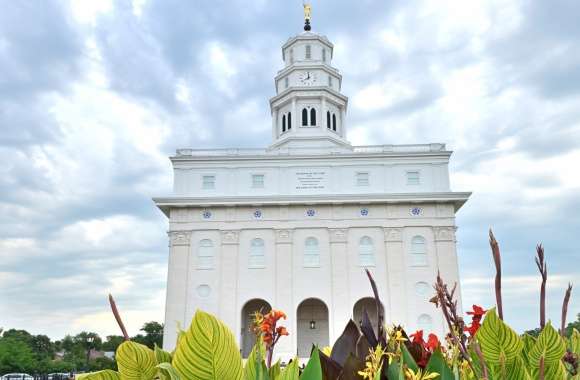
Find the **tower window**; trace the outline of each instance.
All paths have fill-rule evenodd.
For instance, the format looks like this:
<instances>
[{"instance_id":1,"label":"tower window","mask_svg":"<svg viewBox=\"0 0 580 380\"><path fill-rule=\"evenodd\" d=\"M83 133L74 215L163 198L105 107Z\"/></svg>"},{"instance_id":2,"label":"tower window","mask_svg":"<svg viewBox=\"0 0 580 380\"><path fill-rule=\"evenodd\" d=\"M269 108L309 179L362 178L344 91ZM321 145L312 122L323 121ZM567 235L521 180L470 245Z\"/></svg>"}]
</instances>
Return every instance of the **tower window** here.
<instances>
[{"instance_id":1,"label":"tower window","mask_svg":"<svg viewBox=\"0 0 580 380\"><path fill-rule=\"evenodd\" d=\"M418 171L407 171L407 185L419 185L420 183L420 172Z\"/></svg>"},{"instance_id":2,"label":"tower window","mask_svg":"<svg viewBox=\"0 0 580 380\"><path fill-rule=\"evenodd\" d=\"M265 268L265 251L264 240L257 238L252 240L250 245L249 260L249 268Z\"/></svg>"},{"instance_id":3,"label":"tower window","mask_svg":"<svg viewBox=\"0 0 580 380\"><path fill-rule=\"evenodd\" d=\"M310 237L305 240L304 259L304 267L320 267L320 256L318 240L314 237Z\"/></svg>"},{"instance_id":4,"label":"tower window","mask_svg":"<svg viewBox=\"0 0 580 380\"><path fill-rule=\"evenodd\" d=\"M322 58L323 62L326 62L327 58L326 49L323 49L322 52Z\"/></svg>"},{"instance_id":5,"label":"tower window","mask_svg":"<svg viewBox=\"0 0 580 380\"><path fill-rule=\"evenodd\" d=\"M316 111L313 107L310 111L310 125L312 126L316 126Z\"/></svg>"},{"instance_id":6,"label":"tower window","mask_svg":"<svg viewBox=\"0 0 580 380\"><path fill-rule=\"evenodd\" d=\"M285 132L286 130L286 115L283 115L282 118L282 132Z\"/></svg>"},{"instance_id":7,"label":"tower window","mask_svg":"<svg viewBox=\"0 0 580 380\"><path fill-rule=\"evenodd\" d=\"M306 108L305 107L302 111L302 124L303 126L307 126L308 124L308 112Z\"/></svg>"},{"instance_id":8,"label":"tower window","mask_svg":"<svg viewBox=\"0 0 580 380\"><path fill-rule=\"evenodd\" d=\"M332 127L333 131L337 131L337 123L336 114L333 114L332 117L332 123L333 123Z\"/></svg>"},{"instance_id":9,"label":"tower window","mask_svg":"<svg viewBox=\"0 0 580 380\"><path fill-rule=\"evenodd\" d=\"M305 58L307 59L311 59L311 47L310 45L306 45L305 50Z\"/></svg>"},{"instance_id":10,"label":"tower window","mask_svg":"<svg viewBox=\"0 0 580 380\"><path fill-rule=\"evenodd\" d=\"M292 126L292 116L291 112L288 112L287 125L287 129L290 130Z\"/></svg>"},{"instance_id":11,"label":"tower window","mask_svg":"<svg viewBox=\"0 0 580 380\"><path fill-rule=\"evenodd\" d=\"M333 86L333 81L332 76L329 75L328 78L328 86L331 87Z\"/></svg>"},{"instance_id":12,"label":"tower window","mask_svg":"<svg viewBox=\"0 0 580 380\"><path fill-rule=\"evenodd\" d=\"M204 239L199 242L198 249L198 262L197 269L213 269L214 263L213 242L208 239Z\"/></svg>"},{"instance_id":13,"label":"tower window","mask_svg":"<svg viewBox=\"0 0 580 380\"><path fill-rule=\"evenodd\" d=\"M369 186L369 173L367 172L358 172L356 175L356 185L359 186Z\"/></svg>"},{"instance_id":14,"label":"tower window","mask_svg":"<svg viewBox=\"0 0 580 380\"><path fill-rule=\"evenodd\" d=\"M202 189L208 190L215 189L215 176L213 175L204 175L202 178Z\"/></svg>"},{"instance_id":15,"label":"tower window","mask_svg":"<svg viewBox=\"0 0 580 380\"><path fill-rule=\"evenodd\" d=\"M294 62L294 56L293 49L290 49L290 64L293 64Z\"/></svg>"},{"instance_id":16,"label":"tower window","mask_svg":"<svg viewBox=\"0 0 580 380\"><path fill-rule=\"evenodd\" d=\"M375 266L374 244L371 238L367 236L365 236L360 239L359 244L359 265L364 267Z\"/></svg>"},{"instance_id":17,"label":"tower window","mask_svg":"<svg viewBox=\"0 0 580 380\"><path fill-rule=\"evenodd\" d=\"M285 88L288 88L289 86L289 79L287 76L285 79Z\"/></svg>"},{"instance_id":18,"label":"tower window","mask_svg":"<svg viewBox=\"0 0 580 380\"><path fill-rule=\"evenodd\" d=\"M264 175L262 174L256 174L252 175L252 188L264 188Z\"/></svg>"},{"instance_id":19,"label":"tower window","mask_svg":"<svg viewBox=\"0 0 580 380\"><path fill-rule=\"evenodd\" d=\"M410 266L427 266L428 262L425 237L419 236L414 236L411 241L410 262Z\"/></svg>"},{"instance_id":20,"label":"tower window","mask_svg":"<svg viewBox=\"0 0 580 380\"><path fill-rule=\"evenodd\" d=\"M331 129L331 116L329 111L327 111L327 128L330 129Z\"/></svg>"}]
</instances>

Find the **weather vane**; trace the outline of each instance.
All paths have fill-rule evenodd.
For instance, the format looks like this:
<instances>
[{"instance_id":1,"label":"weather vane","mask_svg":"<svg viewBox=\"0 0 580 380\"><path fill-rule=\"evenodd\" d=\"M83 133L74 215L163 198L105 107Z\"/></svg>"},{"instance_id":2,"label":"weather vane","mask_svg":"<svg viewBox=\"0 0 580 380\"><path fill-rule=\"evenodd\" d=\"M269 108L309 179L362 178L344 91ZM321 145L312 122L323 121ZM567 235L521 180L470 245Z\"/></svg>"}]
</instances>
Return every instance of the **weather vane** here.
<instances>
[{"instance_id":1,"label":"weather vane","mask_svg":"<svg viewBox=\"0 0 580 380\"><path fill-rule=\"evenodd\" d=\"M311 8L310 1L305 1L307 0L303 1L304 13L305 23L304 30L306 31L310 31L311 29L310 20L311 22Z\"/></svg>"}]
</instances>

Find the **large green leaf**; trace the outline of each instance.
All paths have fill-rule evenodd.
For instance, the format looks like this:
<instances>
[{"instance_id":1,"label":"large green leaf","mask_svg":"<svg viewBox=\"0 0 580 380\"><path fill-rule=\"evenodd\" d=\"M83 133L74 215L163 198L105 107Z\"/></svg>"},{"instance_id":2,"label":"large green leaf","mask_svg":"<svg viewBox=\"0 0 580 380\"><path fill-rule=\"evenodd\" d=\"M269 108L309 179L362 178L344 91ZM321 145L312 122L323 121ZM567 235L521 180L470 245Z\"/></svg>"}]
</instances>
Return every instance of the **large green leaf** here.
<instances>
[{"instance_id":1,"label":"large green leaf","mask_svg":"<svg viewBox=\"0 0 580 380\"><path fill-rule=\"evenodd\" d=\"M149 380L154 378L158 371L156 367L157 363L155 357L154 352L146 346L132 341L125 341L117 349L115 356L121 377L125 380Z\"/></svg>"},{"instance_id":2,"label":"large green leaf","mask_svg":"<svg viewBox=\"0 0 580 380\"><path fill-rule=\"evenodd\" d=\"M161 372L165 374L166 378L170 380L180 380L180 376L179 375L175 369L171 364L167 362L162 362L164 363L160 363L157 367L161 370Z\"/></svg>"},{"instance_id":3,"label":"large green leaf","mask_svg":"<svg viewBox=\"0 0 580 380\"><path fill-rule=\"evenodd\" d=\"M578 355L580 355L580 333L578 330L574 328L572 332L572 334L570 338L570 350Z\"/></svg>"},{"instance_id":4,"label":"large green leaf","mask_svg":"<svg viewBox=\"0 0 580 380\"><path fill-rule=\"evenodd\" d=\"M174 354L172 363L182 379L190 380L242 380L243 372L242 360L233 335L226 326L212 315L198 310L193 318L190 328L180 338Z\"/></svg>"},{"instance_id":5,"label":"large green leaf","mask_svg":"<svg viewBox=\"0 0 580 380\"><path fill-rule=\"evenodd\" d=\"M437 380L454 380L454 375L452 371L448 366L444 357L439 349L436 349L432 354L427 365L425 369L427 372L434 373L439 373Z\"/></svg>"},{"instance_id":6,"label":"large green leaf","mask_svg":"<svg viewBox=\"0 0 580 380\"><path fill-rule=\"evenodd\" d=\"M532 348L535 344L536 342L536 338L528 334L524 334L520 337L523 343L523 348L520 355L523 360L524 364L529 367L529 354Z\"/></svg>"},{"instance_id":7,"label":"large green leaf","mask_svg":"<svg viewBox=\"0 0 580 380\"><path fill-rule=\"evenodd\" d=\"M272 365L268 371L269 377L272 380L278 380L281 373L281 365L280 358L276 363Z\"/></svg>"},{"instance_id":8,"label":"large green leaf","mask_svg":"<svg viewBox=\"0 0 580 380\"><path fill-rule=\"evenodd\" d=\"M104 371L92 372L93 373L80 374L76 376L76 379L81 380L120 380L121 378L119 373L115 371L111 370L102 370Z\"/></svg>"},{"instance_id":9,"label":"large green leaf","mask_svg":"<svg viewBox=\"0 0 580 380\"><path fill-rule=\"evenodd\" d=\"M244 376L245 380L265 380L270 378L264 361L265 353L265 348L260 338L254 346L251 352L246 361L244 369Z\"/></svg>"},{"instance_id":10,"label":"large green leaf","mask_svg":"<svg viewBox=\"0 0 580 380\"><path fill-rule=\"evenodd\" d=\"M299 361L297 357L295 357L286 367L281 373L279 379L280 380L299 380Z\"/></svg>"},{"instance_id":11,"label":"large green leaf","mask_svg":"<svg viewBox=\"0 0 580 380\"><path fill-rule=\"evenodd\" d=\"M513 362L520 354L523 347L523 343L520 339L517 333L501 320L498 317L494 308L487 312L483 323L476 335L480 345L484 358L488 365L493 366L497 365L504 368L506 364Z\"/></svg>"},{"instance_id":12,"label":"large green leaf","mask_svg":"<svg viewBox=\"0 0 580 380\"><path fill-rule=\"evenodd\" d=\"M527 369L522 357L517 357L512 363L507 366L507 379L512 380L530 380L532 379Z\"/></svg>"},{"instance_id":13,"label":"large green leaf","mask_svg":"<svg viewBox=\"0 0 580 380\"><path fill-rule=\"evenodd\" d=\"M544 376L544 380L560 380L567 379L567 372L564 365L562 361L558 361L546 367L545 375Z\"/></svg>"},{"instance_id":14,"label":"large green leaf","mask_svg":"<svg viewBox=\"0 0 580 380\"><path fill-rule=\"evenodd\" d=\"M165 351L156 345L154 347L154 352L157 364L166 363L171 363L172 358L170 353L166 351Z\"/></svg>"},{"instance_id":15,"label":"large green leaf","mask_svg":"<svg viewBox=\"0 0 580 380\"><path fill-rule=\"evenodd\" d=\"M552 326L549 321L542 330L536 342L529 352L528 355L529 365L534 368L538 368L540 365L540 361L543 360L545 368L553 365L561 360L565 353L565 343L559 334Z\"/></svg>"},{"instance_id":16,"label":"large green leaf","mask_svg":"<svg viewBox=\"0 0 580 380\"><path fill-rule=\"evenodd\" d=\"M319 354L319 351L317 347L313 347L310 358L303 372L300 377L300 380L321 380L323 379L322 375L322 371Z\"/></svg>"}]
</instances>

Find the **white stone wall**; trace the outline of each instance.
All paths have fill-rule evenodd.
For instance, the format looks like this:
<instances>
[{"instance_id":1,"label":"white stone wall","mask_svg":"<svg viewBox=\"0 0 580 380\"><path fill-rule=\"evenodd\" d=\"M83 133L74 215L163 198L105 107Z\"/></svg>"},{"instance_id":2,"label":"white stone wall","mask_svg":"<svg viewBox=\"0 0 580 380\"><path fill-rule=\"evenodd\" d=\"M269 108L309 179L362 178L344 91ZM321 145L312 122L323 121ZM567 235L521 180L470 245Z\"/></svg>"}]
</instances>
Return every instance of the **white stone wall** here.
<instances>
[{"instance_id":1,"label":"white stone wall","mask_svg":"<svg viewBox=\"0 0 580 380\"><path fill-rule=\"evenodd\" d=\"M278 354L286 359L295 355L297 344L296 310L303 299L314 298L322 300L329 309L329 335L331 345L339 335L352 313L353 306L359 299L371 296L372 292L363 268L359 264L359 242L362 236L371 237L374 246L375 264L369 268L376 279L386 312L387 322L404 324L410 332L417 327L417 317L423 313L432 317L432 330L440 335L444 329L441 315L428 300L437 270L441 271L448 282L459 281L455 250L454 206L450 205L420 204L421 215L411 216L410 209L418 206L409 204L389 205L363 205L353 204L331 206L317 205L292 206L191 208L173 209L170 219L171 243L165 338L165 348L171 349L175 343L176 321L186 328L197 307L213 313L229 324L237 339L241 338L242 308L246 302L255 298L264 299L274 307L285 311L288 315L287 325L291 335L280 343ZM428 267L411 267L409 260L411 238L416 235L422 235L427 243ZM248 267L249 244L253 238L261 238L265 243L265 269L253 269ZM210 238L214 244L214 269L197 269L199 241ZM312 268L304 268L304 242L309 237L315 237L319 241L320 266ZM425 282L430 286L427 294L416 294L417 282ZM306 213L309 208L317 213L310 218ZM263 216L257 219L253 213L259 209ZM361 215L361 209L368 209L368 216ZM211 217L206 219L203 212L211 211Z\"/></svg>"}]
</instances>

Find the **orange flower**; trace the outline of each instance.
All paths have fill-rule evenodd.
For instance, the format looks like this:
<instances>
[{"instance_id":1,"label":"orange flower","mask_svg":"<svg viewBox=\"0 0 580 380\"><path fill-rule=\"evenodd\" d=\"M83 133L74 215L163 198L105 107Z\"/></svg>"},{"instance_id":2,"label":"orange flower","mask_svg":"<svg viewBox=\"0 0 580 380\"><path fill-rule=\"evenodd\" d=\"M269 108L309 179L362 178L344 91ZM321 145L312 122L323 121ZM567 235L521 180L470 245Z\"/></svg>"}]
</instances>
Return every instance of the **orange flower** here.
<instances>
[{"instance_id":1,"label":"orange flower","mask_svg":"<svg viewBox=\"0 0 580 380\"><path fill-rule=\"evenodd\" d=\"M426 344L426 348L432 351L436 349L436 348L440 346L440 343L438 337L434 334L429 334L427 343Z\"/></svg>"},{"instance_id":2,"label":"orange flower","mask_svg":"<svg viewBox=\"0 0 580 380\"><path fill-rule=\"evenodd\" d=\"M288 336L289 334L287 330L284 326L279 326L281 327L277 327L276 332L279 336Z\"/></svg>"}]
</instances>

